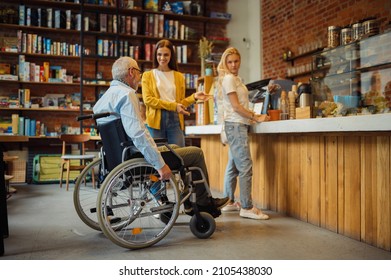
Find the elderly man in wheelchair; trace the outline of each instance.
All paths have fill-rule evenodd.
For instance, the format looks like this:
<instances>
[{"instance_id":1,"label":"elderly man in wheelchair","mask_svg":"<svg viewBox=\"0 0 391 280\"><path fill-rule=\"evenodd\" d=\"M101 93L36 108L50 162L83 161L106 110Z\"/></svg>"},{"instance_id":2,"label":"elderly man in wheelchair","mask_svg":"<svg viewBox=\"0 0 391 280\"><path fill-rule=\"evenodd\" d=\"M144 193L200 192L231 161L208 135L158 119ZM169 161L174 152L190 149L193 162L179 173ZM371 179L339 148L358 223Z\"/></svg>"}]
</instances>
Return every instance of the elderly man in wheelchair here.
<instances>
[{"instance_id":1,"label":"elderly man in wheelchair","mask_svg":"<svg viewBox=\"0 0 391 280\"><path fill-rule=\"evenodd\" d=\"M113 242L120 246L133 249L150 246L161 240L169 231L177 218L180 205L184 206L185 213L191 216L190 227L194 235L200 238L207 238L213 233L215 228L214 219L221 214L220 209L228 203L228 198L212 198L208 183L208 174L202 150L197 147L179 147L165 144L161 145L158 140L152 138L142 120L139 108L139 102L136 92L141 76L141 72L136 61L129 57L121 57L115 61L112 67L113 80L104 95L98 100L93 109L94 114L102 140L106 163L110 171L103 184L98 196L97 209L102 230ZM113 215L119 218L115 224L110 222Z\"/></svg>"}]
</instances>

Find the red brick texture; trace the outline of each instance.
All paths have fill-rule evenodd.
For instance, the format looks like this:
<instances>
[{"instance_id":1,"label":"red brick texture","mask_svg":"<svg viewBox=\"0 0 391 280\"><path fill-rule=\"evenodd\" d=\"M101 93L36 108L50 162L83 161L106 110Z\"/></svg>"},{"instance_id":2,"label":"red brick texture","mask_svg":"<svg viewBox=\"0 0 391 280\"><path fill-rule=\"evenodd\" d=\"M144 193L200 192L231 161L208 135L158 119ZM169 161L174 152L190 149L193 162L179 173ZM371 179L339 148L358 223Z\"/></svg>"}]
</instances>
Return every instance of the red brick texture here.
<instances>
[{"instance_id":1,"label":"red brick texture","mask_svg":"<svg viewBox=\"0 0 391 280\"><path fill-rule=\"evenodd\" d=\"M298 46L321 39L323 46L327 46L327 28L332 25L341 26L346 26L357 22L369 17L375 17L380 20L380 32L383 32L391 18L391 0L264 0L262 3L262 12L261 17L263 34L263 77L269 77L273 78L282 77L286 77L286 71L290 64L282 60L283 49L288 48L292 51L294 55L298 54Z\"/></svg>"}]
</instances>

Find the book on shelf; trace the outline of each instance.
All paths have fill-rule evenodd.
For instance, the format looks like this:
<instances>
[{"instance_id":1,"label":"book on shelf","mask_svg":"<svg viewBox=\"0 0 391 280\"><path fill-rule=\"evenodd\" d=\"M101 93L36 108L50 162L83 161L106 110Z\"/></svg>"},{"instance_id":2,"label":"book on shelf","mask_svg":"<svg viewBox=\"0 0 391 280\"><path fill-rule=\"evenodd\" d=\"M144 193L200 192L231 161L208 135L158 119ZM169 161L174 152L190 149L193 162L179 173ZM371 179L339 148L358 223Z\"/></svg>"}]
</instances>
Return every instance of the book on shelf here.
<instances>
[{"instance_id":1,"label":"book on shelf","mask_svg":"<svg viewBox=\"0 0 391 280\"><path fill-rule=\"evenodd\" d=\"M164 36L164 16L163 14L159 14L158 21L158 37L161 38Z\"/></svg>"},{"instance_id":2,"label":"book on shelf","mask_svg":"<svg viewBox=\"0 0 391 280\"><path fill-rule=\"evenodd\" d=\"M12 114L12 134L16 135L17 134L18 134L19 117L19 115L17 114Z\"/></svg>"},{"instance_id":3,"label":"book on shelf","mask_svg":"<svg viewBox=\"0 0 391 280\"><path fill-rule=\"evenodd\" d=\"M126 34L130 35L131 33L132 35L132 24L133 18L130 16L126 16L126 21L125 26Z\"/></svg>"},{"instance_id":4,"label":"book on shelf","mask_svg":"<svg viewBox=\"0 0 391 280\"><path fill-rule=\"evenodd\" d=\"M202 102L195 104L196 116L196 125L205 125L205 112L206 112L205 108L205 104Z\"/></svg>"},{"instance_id":5,"label":"book on shelf","mask_svg":"<svg viewBox=\"0 0 391 280\"><path fill-rule=\"evenodd\" d=\"M139 33L138 30L138 17L135 16L131 18L132 20L132 35L137 35Z\"/></svg>"},{"instance_id":6,"label":"book on shelf","mask_svg":"<svg viewBox=\"0 0 391 280\"><path fill-rule=\"evenodd\" d=\"M147 36L152 36L152 32L153 18L153 14L146 14L145 17L145 26L144 35Z\"/></svg>"},{"instance_id":7,"label":"book on shelf","mask_svg":"<svg viewBox=\"0 0 391 280\"><path fill-rule=\"evenodd\" d=\"M53 16L52 17L53 13L53 9L52 8L48 8L47 10L46 8L46 15L47 23L46 25L48 28L52 28Z\"/></svg>"},{"instance_id":8,"label":"book on shelf","mask_svg":"<svg viewBox=\"0 0 391 280\"><path fill-rule=\"evenodd\" d=\"M48 62L43 62L43 78L42 82L48 82L50 74L50 63Z\"/></svg>"},{"instance_id":9,"label":"book on shelf","mask_svg":"<svg viewBox=\"0 0 391 280\"><path fill-rule=\"evenodd\" d=\"M112 18L112 31L113 33L117 33L118 32L117 27L118 29L118 19L117 15L113 15Z\"/></svg>"},{"instance_id":10,"label":"book on shelf","mask_svg":"<svg viewBox=\"0 0 391 280\"><path fill-rule=\"evenodd\" d=\"M65 28L69 30L70 28L71 30L72 24L72 15L71 10L66 10L66 24Z\"/></svg>"},{"instance_id":11,"label":"book on shelf","mask_svg":"<svg viewBox=\"0 0 391 280\"><path fill-rule=\"evenodd\" d=\"M25 19L26 15L25 10L25 5L19 5L19 25L25 25Z\"/></svg>"},{"instance_id":12,"label":"book on shelf","mask_svg":"<svg viewBox=\"0 0 391 280\"><path fill-rule=\"evenodd\" d=\"M112 33L113 31L113 15L109 14L106 15L107 19L107 32Z\"/></svg>"},{"instance_id":13,"label":"book on shelf","mask_svg":"<svg viewBox=\"0 0 391 280\"><path fill-rule=\"evenodd\" d=\"M30 134L30 120L29 118L25 118L24 123L24 133L21 135L29 136Z\"/></svg>"},{"instance_id":14,"label":"book on shelf","mask_svg":"<svg viewBox=\"0 0 391 280\"><path fill-rule=\"evenodd\" d=\"M147 61L151 61L153 51L152 48L152 44L150 43L145 43L144 46L145 60Z\"/></svg>"},{"instance_id":15,"label":"book on shelf","mask_svg":"<svg viewBox=\"0 0 391 280\"><path fill-rule=\"evenodd\" d=\"M30 93L30 89L18 89L18 98L20 106L25 107L29 107L29 105L31 101Z\"/></svg>"},{"instance_id":16,"label":"book on shelf","mask_svg":"<svg viewBox=\"0 0 391 280\"><path fill-rule=\"evenodd\" d=\"M184 45L180 46L176 46L176 50L177 60L178 63L184 63L184 64L188 62L187 57L188 50L188 46L187 45Z\"/></svg>"},{"instance_id":17,"label":"book on shelf","mask_svg":"<svg viewBox=\"0 0 391 280\"><path fill-rule=\"evenodd\" d=\"M28 6L25 10L25 25L27 26L31 26L31 8L29 7Z\"/></svg>"},{"instance_id":18,"label":"book on shelf","mask_svg":"<svg viewBox=\"0 0 391 280\"><path fill-rule=\"evenodd\" d=\"M99 19L100 19L99 22L100 31L103 32L107 32L107 14L100 14Z\"/></svg>"},{"instance_id":19,"label":"book on shelf","mask_svg":"<svg viewBox=\"0 0 391 280\"><path fill-rule=\"evenodd\" d=\"M35 119L31 119L30 121L29 134L27 135L32 136L36 136L36 121Z\"/></svg>"},{"instance_id":20,"label":"book on shelf","mask_svg":"<svg viewBox=\"0 0 391 280\"><path fill-rule=\"evenodd\" d=\"M154 14L153 17L153 35L154 37L158 37L159 33L159 14Z\"/></svg>"},{"instance_id":21,"label":"book on shelf","mask_svg":"<svg viewBox=\"0 0 391 280\"><path fill-rule=\"evenodd\" d=\"M176 53L177 59L177 63L182 63L182 46L176 46Z\"/></svg>"},{"instance_id":22,"label":"book on shelf","mask_svg":"<svg viewBox=\"0 0 391 280\"><path fill-rule=\"evenodd\" d=\"M60 28L61 26L61 11L59 10L55 10L54 13L54 28Z\"/></svg>"},{"instance_id":23,"label":"book on shelf","mask_svg":"<svg viewBox=\"0 0 391 280\"><path fill-rule=\"evenodd\" d=\"M37 22L36 26L38 27L42 27L42 8L37 8Z\"/></svg>"},{"instance_id":24,"label":"book on shelf","mask_svg":"<svg viewBox=\"0 0 391 280\"><path fill-rule=\"evenodd\" d=\"M19 116L18 134L19 135L23 136L24 134L24 126L25 118L23 116Z\"/></svg>"},{"instance_id":25,"label":"book on shelf","mask_svg":"<svg viewBox=\"0 0 391 280\"><path fill-rule=\"evenodd\" d=\"M175 20L174 23L174 39L178 39L179 37L179 21Z\"/></svg>"},{"instance_id":26,"label":"book on shelf","mask_svg":"<svg viewBox=\"0 0 391 280\"><path fill-rule=\"evenodd\" d=\"M183 45L181 46L182 52L182 56L181 63L187 63L188 61L187 62L188 47L187 45Z\"/></svg>"}]
</instances>

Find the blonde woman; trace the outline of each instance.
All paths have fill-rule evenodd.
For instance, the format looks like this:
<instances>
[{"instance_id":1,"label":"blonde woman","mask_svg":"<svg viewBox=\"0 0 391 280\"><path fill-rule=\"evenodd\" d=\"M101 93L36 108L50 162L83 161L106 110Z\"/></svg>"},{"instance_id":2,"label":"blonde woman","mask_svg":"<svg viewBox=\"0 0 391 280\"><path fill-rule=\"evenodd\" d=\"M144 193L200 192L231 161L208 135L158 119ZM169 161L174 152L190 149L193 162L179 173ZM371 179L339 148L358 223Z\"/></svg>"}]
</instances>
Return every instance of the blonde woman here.
<instances>
[{"instance_id":1,"label":"blonde woman","mask_svg":"<svg viewBox=\"0 0 391 280\"><path fill-rule=\"evenodd\" d=\"M230 198L230 203L221 210L224 211L239 211L241 217L260 220L265 220L270 218L264 213L253 205L252 196L252 161L249 146L248 132L251 122L262 122L270 119L267 115L256 114L249 109L249 105L248 90L239 75L239 71L241 62L241 57L239 52L236 48L230 47L223 54L220 62L218 66L219 82L222 92L223 97L224 119L224 124L229 147L229 158L225 173L224 192L224 196ZM240 203L235 201L234 195L237 181L237 177L239 177L240 196Z\"/></svg>"}]
</instances>

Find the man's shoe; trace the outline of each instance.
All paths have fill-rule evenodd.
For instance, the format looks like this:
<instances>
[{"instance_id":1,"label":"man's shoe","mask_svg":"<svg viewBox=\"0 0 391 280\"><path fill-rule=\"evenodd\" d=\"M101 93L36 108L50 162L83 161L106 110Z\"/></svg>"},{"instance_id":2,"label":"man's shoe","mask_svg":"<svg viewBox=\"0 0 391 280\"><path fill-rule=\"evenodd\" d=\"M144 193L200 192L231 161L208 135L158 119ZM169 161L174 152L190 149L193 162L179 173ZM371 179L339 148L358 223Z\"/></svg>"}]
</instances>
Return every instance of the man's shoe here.
<instances>
[{"instance_id":1,"label":"man's shoe","mask_svg":"<svg viewBox=\"0 0 391 280\"><path fill-rule=\"evenodd\" d=\"M212 199L214 200L215 207L220 210L222 208L228 204L229 202L229 198L227 197L223 198L216 198Z\"/></svg>"},{"instance_id":2,"label":"man's shoe","mask_svg":"<svg viewBox=\"0 0 391 280\"><path fill-rule=\"evenodd\" d=\"M108 217L109 219L110 224L115 224L121 221L122 219L118 217L114 217L110 216Z\"/></svg>"}]
</instances>

